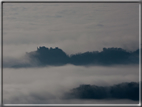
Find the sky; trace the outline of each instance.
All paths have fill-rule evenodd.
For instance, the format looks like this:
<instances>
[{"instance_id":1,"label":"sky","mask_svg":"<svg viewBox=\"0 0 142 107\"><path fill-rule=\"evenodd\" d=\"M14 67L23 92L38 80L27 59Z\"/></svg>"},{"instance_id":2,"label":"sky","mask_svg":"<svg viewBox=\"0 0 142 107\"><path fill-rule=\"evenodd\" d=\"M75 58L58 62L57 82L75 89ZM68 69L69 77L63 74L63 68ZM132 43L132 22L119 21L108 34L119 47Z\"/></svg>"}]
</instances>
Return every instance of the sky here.
<instances>
[{"instance_id":1,"label":"sky","mask_svg":"<svg viewBox=\"0 0 142 107\"><path fill-rule=\"evenodd\" d=\"M3 7L3 19L4 17L3 24L4 24L3 28L4 35L3 33L4 40L3 38L4 46L4 56L19 56L26 52L30 52L32 50L36 50L36 48L40 46L53 47L58 47L64 50L66 53L71 54L82 52L91 51L99 51L103 49L103 47L120 47L129 50L134 50L138 49L139 43L138 44L139 36L139 14L138 10L139 8L138 4L128 3L109 3L105 4L101 3L63 3L59 4L53 3L54 4L43 3L45 4L39 3L30 4L26 3L16 4L4 3ZM10 54L8 54L10 50Z\"/></svg>"},{"instance_id":2,"label":"sky","mask_svg":"<svg viewBox=\"0 0 142 107\"><path fill-rule=\"evenodd\" d=\"M15 63L14 60L19 61L16 63L28 61L24 56L26 52L36 51L37 47L41 46L52 47L58 47L68 54L68 55L73 54L90 51L102 51L104 47L106 48L115 47L124 49L128 51L136 51L139 47L139 4L135 3L3 3L3 55L4 61L7 61L9 63ZM77 66L69 64L68 65L58 66L51 66L32 68L3 68L4 74L4 103L8 104L28 104L35 103L33 104L41 103L49 104L51 103L55 104L62 103L82 103L80 104L89 103L138 103L138 101L134 101L129 99L115 99L111 101L106 99L102 100L87 100L76 99L70 100L62 99L62 95L72 89L82 84L88 84L102 86L109 86L125 82L138 82L139 78L139 64L133 65L134 64L126 65L98 66L92 66L88 67L84 66Z\"/></svg>"}]
</instances>

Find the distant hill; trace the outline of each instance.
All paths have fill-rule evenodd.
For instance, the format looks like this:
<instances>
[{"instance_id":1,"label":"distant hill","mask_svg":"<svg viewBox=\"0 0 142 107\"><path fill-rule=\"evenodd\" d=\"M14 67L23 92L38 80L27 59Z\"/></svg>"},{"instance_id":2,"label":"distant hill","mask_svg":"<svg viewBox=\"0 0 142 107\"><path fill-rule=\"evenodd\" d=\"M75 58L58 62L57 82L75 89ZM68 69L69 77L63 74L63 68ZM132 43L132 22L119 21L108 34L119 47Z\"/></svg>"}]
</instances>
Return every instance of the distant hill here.
<instances>
[{"instance_id":1,"label":"distant hill","mask_svg":"<svg viewBox=\"0 0 142 107\"><path fill-rule=\"evenodd\" d=\"M57 47L53 49L54 48L47 48L43 46L44 47L41 47L37 48L37 51L31 52L26 54L32 59L34 59L39 62L40 65L62 65L67 64L69 60L69 56L63 51Z\"/></svg>"},{"instance_id":2,"label":"distant hill","mask_svg":"<svg viewBox=\"0 0 142 107\"><path fill-rule=\"evenodd\" d=\"M89 52L74 54L70 56L66 54L63 50L57 47L55 48L48 48L44 46L37 48L37 50L33 52L27 53L28 56L32 59L36 59L39 63L41 65L62 65L66 64L81 65L104 65L121 64L138 64L139 62L139 50L133 51L135 52L127 52L126 50L119 48L103 48L103 51L99 52L97 51Z\"/></svg>"},{"instance_id":3,"label":"distant hill","mask_svg":"<svg viewBox=\"0 0 142 107\"><path fill-rule=\"evenodd\" d=\"M48 48L44 46L41 47L37 48L37 50L35 51L30 52L25 55L27 57L30 59L30 63L26 63L22 64L21 63L13 65L12 67L16 68L23 67L30 67L47 66L60 66L64 65L69 64L80 66L87 66L100 65L107 66L117 64L139 64L139 49L135 50L137 51L129 52L121 48L113 48L115 47L109 48L103 48L103 51L99 52L100 51L87 52L74 54L70 55L70 56L66 54L63 50L57 47L53 48L52 47Z\"/></svg>"}]
</instances>

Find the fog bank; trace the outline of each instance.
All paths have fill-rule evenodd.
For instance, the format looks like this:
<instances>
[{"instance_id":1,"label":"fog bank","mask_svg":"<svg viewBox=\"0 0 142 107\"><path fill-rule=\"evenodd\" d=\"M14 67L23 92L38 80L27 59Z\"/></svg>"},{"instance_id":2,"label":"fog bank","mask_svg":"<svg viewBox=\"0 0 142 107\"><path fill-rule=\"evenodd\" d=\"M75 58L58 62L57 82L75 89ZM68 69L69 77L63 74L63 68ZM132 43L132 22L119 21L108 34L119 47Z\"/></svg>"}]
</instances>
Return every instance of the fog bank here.
<instances>
[{"instance_id":1,"label":"fog bank","mask_svg":"<svg viewBox=\"0 0 142 107\"><path fill-rule=\"evenodd\" d=\"M66 103L63 101L60 102L61 98L65 92L67 92L73 88L77 87L82 84L88 84L100 86L108 86L124 82L138 82L138 74L139 76L138 66L134 65L128 66L118 66L104 67L102 66L84 67L70 65L66 65L68 66L53 67L35 68L14 69L4 68L4 76L3 74L4 80L4 103L17 103L21 104L21 103L25 104L36 103L55 103L53 104L60 103ZM66 102L71 103L80 103L84 102L82 100L78 100L70 101L69 100ZM105 101L101 100L100 103L105 103ZM85 102L91 102L85 100ZM121 99L120 102L121 104Z\"/></svg>"}]
</instances>

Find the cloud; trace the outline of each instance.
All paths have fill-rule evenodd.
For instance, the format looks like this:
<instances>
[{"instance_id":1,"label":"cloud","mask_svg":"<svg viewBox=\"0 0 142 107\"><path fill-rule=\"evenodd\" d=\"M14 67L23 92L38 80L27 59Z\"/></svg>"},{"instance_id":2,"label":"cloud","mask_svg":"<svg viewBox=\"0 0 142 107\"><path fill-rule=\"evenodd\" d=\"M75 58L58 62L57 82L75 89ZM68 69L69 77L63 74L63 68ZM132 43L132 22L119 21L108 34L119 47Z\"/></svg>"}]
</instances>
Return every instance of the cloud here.
<instances>
[{"instance_id":1,"label":"cloud","mask_svg":"<svg viewBox=\"0 0 142 107\"><path fill-rule=\"evenodd\" d=\"M68 94L67 92L59 92L62 94L54 93L50 93L42 89L39 91L32 90L28 90L28 92L24 92L20 93L20 91L17 91L16 95L11 96L8 98L4 100L6 105L6 103L13 104L103 104L107 103L112 104L129 104L133 103L137 104L138 103L139 95L139 88L138 83L132 82L131 83L127 83L115 84L117 85L107 87L91 85L81 85L78 87L71 90L72 91L68 90ZM5 93L6 94L9 92Z\"/></svg>"},{"instance_id":2,"label":"cloud","mask_svg":"<svg viewBox=\"0 0 142 107\"><path fill-rule=\"evenodd\" d=\"M81 85L82 84L87 84L99 86L103 86L105 87L117 84L124 82L138 82L139 80L139 67L135 65L127 65L111 66L107 67L99 66L87 67L79 66L68 65L64 66L52 67L52 66L40 68L22 68L18 69L6 68L3 69L4 75L3 73L4 97L4 103L20 103L29 104L38 102L39 103L54 103L52 104L61 103L66 103L66 100L62 99L63 95L67 92L68 92L72 89ZM73 99L74 100L67 100L67 103L93 103L93 101L89 100L84 100L86 101L81 100L77 100ZM112 101L99 100L101 101L94 100L94 103L115 103L115 100L111 102ZM122 103L127 103L124 98L124 100L120 100L117 102ZM128 103L133 103L133 101L129 100Z\"/></svg>"},{"instance_id":3,"label":"cloud","mask_svg":"<svg viewBox=\"0 0 142 107\"><path fill-rule=\"evenodd\" d=\"M102 65L109 66L107 65L122 64L139 64L139 49L133 52L127 52L126 50L119 48L113 48L115 47L109 48L103 48L103 51L99 52L100 51L87 52L83 53L79 53L68 56L63 50L57 47L55 48L51 48L53 47L48 48L44 46L38 48L36 49L38 50L27 53L26 54L24 58L21 58L17 60L16 59L14 60L5 58L4 61L4 67L11 67L15 68L26 67L33 67L50 66L62 66L67 64L71 64L81 66L87 66ZM27 58L27 62L26 60ZM12 62L14 63L11 63Z\"/></svg>"}]
</instances>

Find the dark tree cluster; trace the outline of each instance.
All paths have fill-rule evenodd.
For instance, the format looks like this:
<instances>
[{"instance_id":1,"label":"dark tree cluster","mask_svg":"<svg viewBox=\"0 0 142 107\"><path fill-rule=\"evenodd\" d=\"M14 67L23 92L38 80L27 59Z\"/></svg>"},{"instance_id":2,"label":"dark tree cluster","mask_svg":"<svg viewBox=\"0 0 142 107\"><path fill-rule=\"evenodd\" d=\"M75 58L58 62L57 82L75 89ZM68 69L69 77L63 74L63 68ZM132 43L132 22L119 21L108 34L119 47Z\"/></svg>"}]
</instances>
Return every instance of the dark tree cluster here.
<instances>
[{"instance_id":1,"label":"dark tree cluster","mask_svg":"<svg viewBox=\"0 0 142 107\"><path fill-rule=\"evenodd\" d=\"M52 66L61 65L69 64L78 65L104 65L121 64L138 64L139 62L139 49L133 52L129 52L123 49L119 48L103 48L103 51L99 52L99 51L88 52L82 53L74 54L70 56L66 54L63 50L57 47L55 48L47 48L45 46L37 48L37 51L31 52L26 54L33 60L35 60L39 63L38 64L43 66L48 65L54 65Z\"/></svg>"},{"instance_id":2,"label":"dark tree cluster","mask_svg":"<svg viewBox=\"0 0 142 107\"><path fill-rule=\"evenodd\" d=\"M65 98L74 99L74 98L81 99L124 99L139 100L139 83L133 82L129 82L131 83L123 83L111 86L104 86L88 85L81 85L78 87L73 89L69 92L65 94Z\"/></svg>"},{"instance_id":3,"label":"dark tree cluster","mask_svg":"<svg viewBox=\"0 0 142 107\"><path fill-rule=\"evenodd\" d=\"M27 53L28 56L30 56L30 58L36 60L39 64L44 66L45 65L63 65L68 63L69 59L68 55L60 49L57 47L53 49L54 48L49 48L49 49L43 46L44 47L41 47L37 48L37 51L31 53Z\"/></svg>"}]
</instances>

